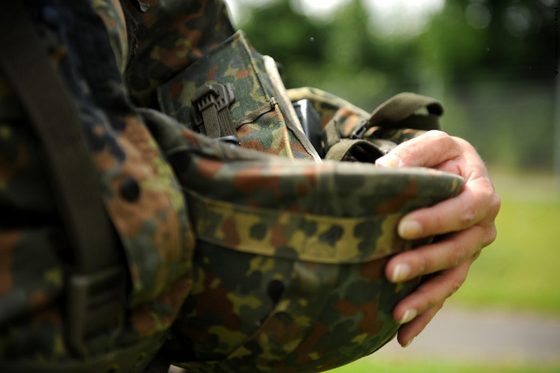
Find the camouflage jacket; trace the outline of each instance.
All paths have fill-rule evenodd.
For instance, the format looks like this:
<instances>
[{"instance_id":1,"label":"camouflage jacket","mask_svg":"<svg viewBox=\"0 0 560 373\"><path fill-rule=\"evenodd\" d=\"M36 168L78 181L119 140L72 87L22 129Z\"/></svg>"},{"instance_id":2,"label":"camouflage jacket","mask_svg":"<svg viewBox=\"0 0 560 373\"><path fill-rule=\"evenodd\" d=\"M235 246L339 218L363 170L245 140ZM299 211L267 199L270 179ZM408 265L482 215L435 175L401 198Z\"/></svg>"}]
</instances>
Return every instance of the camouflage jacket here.
<instances>
[{"instance_id":1,"label":"camouflage jacket","mask_svg":"<svg viewBox=\"0 0 560 373\"><path fill-rule=\"evenodd\" d=\"M164 159L144 120L132 103L122 75L128 54L123 13L118 1L67 2L57 1L28 1L26 7L45 49L75 101L95 169L98 173L106 209L122 244L123 255L128 263L130 278L130 312L126 328L116 342L88 346L87 356L96 356L164 330L170 325L191 286L190 265L194 244L181 189L170 166ZM1 262L0 299L1 320L0 355L4 358L69 360L72 354L65 342L63 292L65 281L64 269L72 265L71 251L55 201L39 139L26 122L25 110L11 90L7 78L0 73L0 198L2 226L0 233ZM189 21L179 20L169 30L169 37L193 39L182 54L182 62L175 59L173 68L181 69L232 32L221 3L202 1L179 2L168 12L182 12ZM165 81L174 71L156 60L142 63L141 69L150 68L144 81L156 86L158 81ZM143 38L144 27L139 23L135 26L135 58L145 53L150 41ZM138 97L147 97L148 89L135 83L134 76L145 72L130 68L131 91ZM155 11L144 14L146 25L159 12L157 5ZM143 4L134 1L130 5L130 13ZM214 25L224 23L222 34L216 31Z\"/></svg>"},{"instance_id":2,"label":"camouflage jacket","mask_svg":"<svg viewBox=\"0 0 560 373\"><path fill-rule=\"evenodd\" d=\"M66 286L74 261L71 242L62 219L41 140L30 125L25 106L11 88L9 78L0 70L0 320L0 362L25 361L18 369L33 371L46 362L54 362L49 371L76 371L86 362L92 372L106 369L143 370L167 338L175 342L165 352L169 362L182 362L193 369L212 370L213 362L206 366L189 365L189 359L211 360L230 354L234 357L231 369L255 348L260 356L276 356L270 341L275 334L284 353L297 340L307 346L306 355L290 355L295 364L317 360L326 329L344 329L348 323L358 325L359 333L346 335L346 344L362 343L360 356L372 352L394 334L397 326L389 318L394 301L386 303L376 317L378 299L347 301L355 296L351 283L361 289L368 275L379 280L386 255L411 248L413 243L398 242L391 228L375 237L388 250L371 253L345 249L337 243L349 231L359 236L368 231L363 224L394 224L404 212L452 195L461 187L460 179L446 179L431 190L421 183L433 183L436 173L414 181L409 174L388 173L402 182L388 194L386 183L364 184L362 176L372 171L358 166L347 172L328 162L322 164L318 152L304 135L290 103L309 98L318 114L326 141L331 147L359 131L378 150L416 135L419 131L399 126L375 126L382 116L371 115L342 100L318 90L283 90L269 61L254 51L242 34L234 31L221 0L166 1L120 0L61 1L55 0L26 0L25 10L45 51L74 102L102 194L102 200L120 246L119 252L128 277L124 322L116 335L113 329L87 340L86 349L77 353L67 342ZM216 255L212 246L201 245L200 240L250 253L305 259L322 263L360 263L359 276L338 284L340 294L308 305L306 292L298 295L296 315L311 306L315 312L328 303L346 318L314 325L309 320L297 319L309 329L294 327L291 335L276 335L288 313L288 303L260 300L259 296L231 299L235 291L229 288L244 271L261 274L265 298L270 299L270 286L292 277L287 269L247 258L235 271L222 274L208 264L227 268L228 255ZM262 152L244 152L198 134L192 99L200 85L214 80L233 85L238 96L229 111L240 147ZM316 210L321 197L306 197L315 187L332 188L331 174L347 175L348 193L383 193L383 197L371 209L385 218L366 222L359 202L340 202L337 206ZM208 197L220 199L224 192L219 180L251 208L289 210L303 225L288 224L291 216L265 215L209 202ZM317 224L327 232L321 239L334 251L330 260L323 254L299 252L302 225L313 231ZM303 283L335 285L339 274L310 263L298 269ZM258 321L273 310L266 338L245 341L243 335L253 335L258 325L239 325L240 313ZM254 221L247 238L224 234L237 220ZM356 358L357 354L339 355L309 369L326 369ZM347 229L320 217L313 221L315 215L337 215L349 219ZM212 312L228 303L227 320L210 321ZM433 117L442 113L438 103L421 101ZM426 196L412 204L400 198L412 194L425 190ZM308 161L296 166L261 153ZM383 293L406 292L411 288L394 289L380 283ZM279 229L296 242L274 240ZM359 152L348 152L346 147L340 159L354 160ZM214 290L213 300L199 296L208 286ZM120 352L135 363L121 365ZM193 269L195 248L201 265ZM249 286L254 279L234 285L241 288ZM270 237L271 247L262 244L262 237ZM360 321L365 315L371 319L370 325ZM352 215L361 210L358 220Z\"/></svg>"}]
</instances>

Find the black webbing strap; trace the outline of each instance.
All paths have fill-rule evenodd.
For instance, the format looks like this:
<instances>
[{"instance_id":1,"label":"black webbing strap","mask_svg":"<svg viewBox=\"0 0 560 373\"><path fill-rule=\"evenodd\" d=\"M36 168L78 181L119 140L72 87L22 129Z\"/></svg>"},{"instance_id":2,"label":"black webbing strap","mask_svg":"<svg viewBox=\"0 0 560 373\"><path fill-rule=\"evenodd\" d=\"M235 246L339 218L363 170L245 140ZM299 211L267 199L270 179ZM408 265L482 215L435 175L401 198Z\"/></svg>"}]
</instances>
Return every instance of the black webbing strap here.
<instances>
[{"instance_id":1,"label":"black webbing strap","mask_svg":"<svg viewBox=\"0 0 560 373\"><path fill-rule=\"evenodd\" d=\"M98 336L105 344L120 331L125 307L125 273L120 263L119 252L120 248L102 202L99 177L93 167L82 129L82 125L75 104L47 54L21 2L16 0L5 2L0 13L0 67L25 108L31 123L42 143L64 225L71 241L74 258L74 265L67 279L68 327L68 341L71 348L80 355L87 355L86 340Z\"/></svg>"}]
</instances>

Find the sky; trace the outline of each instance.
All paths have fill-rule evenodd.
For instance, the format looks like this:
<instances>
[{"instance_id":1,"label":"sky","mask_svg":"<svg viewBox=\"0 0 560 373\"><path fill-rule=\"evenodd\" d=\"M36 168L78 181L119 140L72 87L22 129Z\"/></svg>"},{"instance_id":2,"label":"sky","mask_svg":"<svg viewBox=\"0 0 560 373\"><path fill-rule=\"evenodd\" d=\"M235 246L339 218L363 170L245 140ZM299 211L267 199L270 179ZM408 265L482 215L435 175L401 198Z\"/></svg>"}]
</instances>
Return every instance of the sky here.
<instances>
[{"instance_id":1,"label":"sky","mask_svg":"<svg viewBox=\"0 0 560 373\"><path fill-rule=\"evenodd\" d=\"M442 9L445 0L365 0L367 8L371 10L372 20L374 24L378 27L380 31L389 34L413 34L421 31L427 20L432 14ZM341 5L348 2L350 0L293 0L295 5L304 13L310 15L321 18L329 17ZM234 20L239 19L242 15L242 6L245 4L263 4L270 0L225 0L230 6Z\"/></svg>"}]
</instances>

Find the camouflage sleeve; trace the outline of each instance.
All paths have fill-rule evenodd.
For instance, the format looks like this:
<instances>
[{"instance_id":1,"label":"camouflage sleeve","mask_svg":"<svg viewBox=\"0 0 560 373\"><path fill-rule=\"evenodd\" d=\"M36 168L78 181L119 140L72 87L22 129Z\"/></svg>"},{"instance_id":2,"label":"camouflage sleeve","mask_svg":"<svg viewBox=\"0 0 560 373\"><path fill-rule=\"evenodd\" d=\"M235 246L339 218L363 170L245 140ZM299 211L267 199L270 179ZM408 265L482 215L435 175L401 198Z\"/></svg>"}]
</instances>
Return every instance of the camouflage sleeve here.
<instances>
[{"instance_id":1,"label":"camouflage sleeve","mask_svg":"<svg viewBox=\"0 0 560 373\"><path fill-rule=\"evenodd\" d=\"M207 54L235 32L229 18L226 6L222 0L163 1L121 0L125 15L129 38L129 51L130 55L125 76L125 80L129 88L131 96L139 105L155 107L155 89L160 85L201 57Z\"/></svg>"},{"instance_id":2,"label":"camouflage sleeve","mask_svg":"<svg viewBox=\"0 0 560 373\"><path fill-rule=\"evenodd\" d=\"M103 22L108 35L110 44L114 54L115 60L121 74L124 74L129 57L129 45L127 33L127 26L123 10L120 4L119 0L90 0L90 1L95 12L99 15Z\"/></svg>"},{"instance_id":3,"label":"camouflage sleeve","mask_svg":"<svg viewBox=\"0 0 560 373\"><path fill-rule=\"evenodd\" d=\"M81 2L31 1L27 6L42 43L78 110L82 130L86 138L93 166L98 174L106 209L122 244L124 261L130 280L129 295L125 306L128 312L124 333L117 339L111 337L111 345L91 343L90 357L117 350L166 329L173 321L191 285L190 270L194 241L181 188L140 115L130 103L119 70L126 53L119 43L109 45L105 27L109 18L100 17ZM67 361L73 355L65 342L66 324L64 309L65 274L72 265L72 250L56 202L57 191L53 190L40 139L33 131L23 107L8 83L7 77L0 72L0 240L0 362L9 359L26 359L30 361ZM106 13L115 10L115 1L102 4ZM120 58L114 48L123 51Z\"/></svg>"}]
</instances>

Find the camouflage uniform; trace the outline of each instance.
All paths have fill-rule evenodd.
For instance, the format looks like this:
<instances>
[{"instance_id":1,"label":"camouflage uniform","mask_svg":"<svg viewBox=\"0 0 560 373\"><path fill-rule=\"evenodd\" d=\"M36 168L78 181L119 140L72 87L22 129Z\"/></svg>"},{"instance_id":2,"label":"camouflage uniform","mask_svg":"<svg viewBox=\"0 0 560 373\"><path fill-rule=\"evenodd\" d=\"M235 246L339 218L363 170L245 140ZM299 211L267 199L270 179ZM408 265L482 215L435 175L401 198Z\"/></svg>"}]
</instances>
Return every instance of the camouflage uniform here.
<instances>
[{"instance_id":1,"label":"camouflage uniform","mask_svg":"<svg viewBox=\"0 0 560 373\"><path fill-rule=\"evenodd\" d=\"M235 33L220 0L175 1L111 0L69 1L29 0L25 7L45 50L75 104L102 193L102 199L119 243L119 253L128 278L124 322L118 330L104 330L85 341L85 351L76 351L67 340L66 290L69 270L73 266L72 245L61 216L39 136L33 131L24 107L12 89L7 76L0 70L0 367L5 371L108 371L142 371L157 353L159 362L180 364L194 371L322 370L338 366L375 351L392 337L398 328L391 316L392 307L416 285L396 286L384 281L383 268L390 255L413 247L420 242L405 242L397 237L394 226L405 212L434 203L459 192L461 179L426 170L380 171L370 165L323 162L301 130L301 125L291 110L291 101L310 99L319 115L326 142L333 146L360 130L359 150L381 154L399 142L416 135L418 131L400 127L378 126L369 114L336 97L313 89L285 91L274 79L265 59L252 48L241 32ZM198 87L210 81L233 86L236 97L229 111L240 148L199 135L192 100ZM359 152L345 151L340 160L359 160ZM440 115L437 103L423 102L430 114Z\"/></svg>"}]
</instances>

